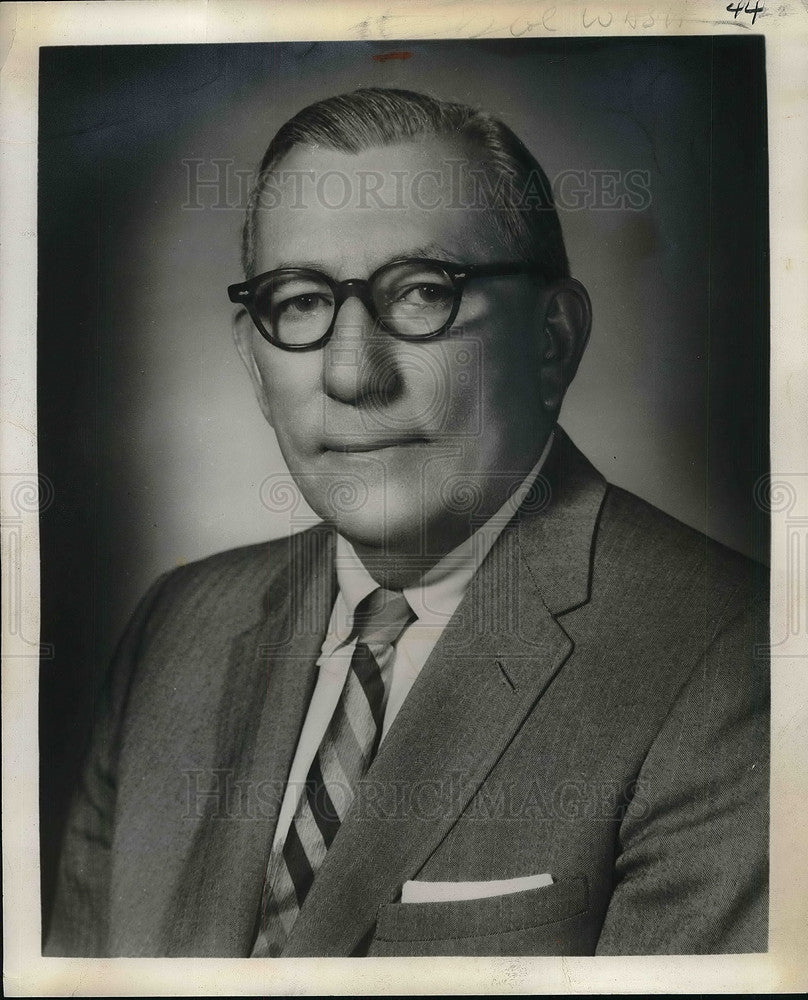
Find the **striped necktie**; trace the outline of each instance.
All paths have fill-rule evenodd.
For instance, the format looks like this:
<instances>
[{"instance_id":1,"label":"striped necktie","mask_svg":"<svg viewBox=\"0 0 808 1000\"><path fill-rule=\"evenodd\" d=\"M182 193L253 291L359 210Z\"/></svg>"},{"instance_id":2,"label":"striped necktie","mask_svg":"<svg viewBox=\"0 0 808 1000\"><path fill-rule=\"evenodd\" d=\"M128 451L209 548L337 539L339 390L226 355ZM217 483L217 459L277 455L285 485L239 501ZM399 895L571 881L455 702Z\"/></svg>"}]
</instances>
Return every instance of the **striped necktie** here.
<instances>
[{"instance_id":1,"label":"striped necktie","mask_svg":"<svg viewBox=\"0 0 808 1000\"><path fill-rule=\"evenodd\" d=\"M357 605L352 633L357 639L348 674L337 706L310 769L282 849L273 849L268 864L262 896L259 928L251 957L272 957L280 955L314 878L356 794L356 785L367 770L379 744L395 643L403 631L416 617L402 593L378 588Z\"/></svg>"}]
</instances>

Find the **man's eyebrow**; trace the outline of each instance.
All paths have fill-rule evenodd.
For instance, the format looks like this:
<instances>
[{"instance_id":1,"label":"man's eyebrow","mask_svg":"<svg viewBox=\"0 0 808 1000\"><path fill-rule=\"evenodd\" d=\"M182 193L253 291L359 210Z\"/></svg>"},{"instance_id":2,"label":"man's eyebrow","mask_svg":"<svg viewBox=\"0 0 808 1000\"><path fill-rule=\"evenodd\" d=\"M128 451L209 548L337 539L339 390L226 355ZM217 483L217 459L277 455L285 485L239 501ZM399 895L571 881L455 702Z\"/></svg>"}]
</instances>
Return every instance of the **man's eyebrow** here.
<instances>
[{"instance_id":1,"label":"man's eyebrow","mask_svg":"<svg viewBox=\"0 0 808 1000\"><path fill-rule=\"evenodd\" d=\"M453 263L461 263L459 256L436 242L413 248L406 248L391 255L379 263L373 270L377 269L395 261L411 258L416 259L438 259ZM289 269L302 269L315 270L325 274L330 274L330 269L322 261L306 260L297 260L280 261L272 270Z\"/></svg>"},{"instance_id":2,"label":"man's eyebrow","mask_svg":"<svg viewBox=\"0 0 808 1000\"><path fill-rule=\"evenodd\" d=\"M436 242L433 242L420 247L412 248L390 257L388 262L395 260L407 258L438 259L454 262L459 262L457 256L450 251L444 246Z\"/></svg>"},{"instance_id":3,"label":"man's eyebrow","mask_svg":"<svg viewBox=\"0 0 808 1000\"><path fill-rule=\"evenodd\" d=\"M436 242L433 242L422 246L406 249L399 251L382 261L374 270L378 269L396 261L408 259L420 259L427 260L432 259L457 264L463 263L463 254L454 253L445 246Z\"/></svg>"},{"instance_id":4,"label":"man's eyebrow","mask_svg":"<svg viewBox=\"0 0 808 1000\"><path fill-rule=\"evenodd\" d=\"M318 271L326 274L329 272L322 262L307 260L294 259L296 260L279 261L270 271L279 270L298 270L302 269Z\"/></svg>"}]
</instances>

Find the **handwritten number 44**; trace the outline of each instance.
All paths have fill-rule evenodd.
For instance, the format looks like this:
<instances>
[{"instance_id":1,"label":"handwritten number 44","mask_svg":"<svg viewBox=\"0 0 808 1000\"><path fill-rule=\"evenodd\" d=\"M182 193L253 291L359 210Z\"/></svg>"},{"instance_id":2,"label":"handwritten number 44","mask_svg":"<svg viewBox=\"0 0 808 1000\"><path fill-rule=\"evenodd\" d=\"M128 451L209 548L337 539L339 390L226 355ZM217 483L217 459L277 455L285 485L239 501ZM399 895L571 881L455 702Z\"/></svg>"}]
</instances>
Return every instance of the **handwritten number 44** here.
<instances>
[{"instance_id":1,"label":"handwritten number 44","mask_svg":"<svg viewBox=\"0 0 808 1000\"><path fill-rule=\"evenodd\" d=\"M763 4L756 0L754 6L750 8L749 0L743 4L739 2L729 4L725 10L733 14L736 20L740 14L747 14L752 16L752 25L754 25L757 15L763 12Z\"/></svg>"}]
</instances>

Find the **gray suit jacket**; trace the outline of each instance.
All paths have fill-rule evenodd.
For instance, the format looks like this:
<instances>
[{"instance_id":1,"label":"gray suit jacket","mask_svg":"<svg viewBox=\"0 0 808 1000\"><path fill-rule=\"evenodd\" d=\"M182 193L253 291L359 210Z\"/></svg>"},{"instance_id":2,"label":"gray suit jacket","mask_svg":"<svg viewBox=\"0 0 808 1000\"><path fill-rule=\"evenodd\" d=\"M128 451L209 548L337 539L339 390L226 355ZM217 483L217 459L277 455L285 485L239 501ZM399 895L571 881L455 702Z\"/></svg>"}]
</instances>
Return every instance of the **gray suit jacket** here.
<instances>
[{"instance_id":1,"label":"gray suit jacket","mask_svg":"<svg viewBox=\"0 0 808 1000\"><path fill-rule=\"evenodd\" d=\"M767 942L768 793L768 679L765 655L755 650L769 638L765 594L754 584L760 568L604 481L561 432L549 464L549 489L530 497L489 554L402 706L310 890L288 942L285 955L568 955L766 951ZM66 833L47 955L246 956L250 951L268 853L284 786L315 679L315 663L335 596L334 533L325 524L286 539L218 554L165 575L140 604L115 657L105 705ZM400 904L405 879L476 881L546 873L554 877L553 886L482 900Z\"/></svg>"}]
</instances>

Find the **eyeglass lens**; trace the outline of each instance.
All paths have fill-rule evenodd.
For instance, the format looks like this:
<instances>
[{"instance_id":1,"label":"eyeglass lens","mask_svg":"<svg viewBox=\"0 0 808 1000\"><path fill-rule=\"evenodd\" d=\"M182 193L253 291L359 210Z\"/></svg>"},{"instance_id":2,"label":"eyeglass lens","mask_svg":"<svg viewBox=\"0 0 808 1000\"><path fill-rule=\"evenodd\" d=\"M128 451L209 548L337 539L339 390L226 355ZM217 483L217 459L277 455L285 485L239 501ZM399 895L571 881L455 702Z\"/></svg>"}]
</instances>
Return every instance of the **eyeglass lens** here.
<instances>
[{"instance_id":1,"label":"eyeglass lens","mask_svg":"<svg viewBox=\"0 0 808 1000\"><path fill-rule=\"evenodd\" d=\"M442 328L451 317L455 296L454 282L448 273L435 265L415 260L391 264L376 274L368 292L377 316L392 333L407 337L430 336ZM334 317L335 303L334 291L324 277L307 270L287 270L269 277L255 297L255 307L264 325L275 339L291 346L300 346L316 342L326 334Z\"/></svg>"}]
</instances>

